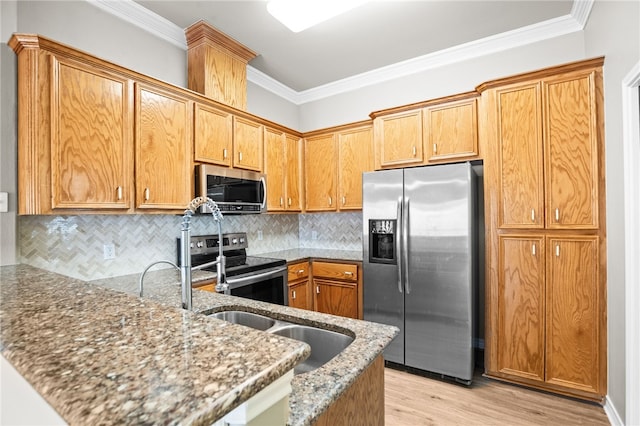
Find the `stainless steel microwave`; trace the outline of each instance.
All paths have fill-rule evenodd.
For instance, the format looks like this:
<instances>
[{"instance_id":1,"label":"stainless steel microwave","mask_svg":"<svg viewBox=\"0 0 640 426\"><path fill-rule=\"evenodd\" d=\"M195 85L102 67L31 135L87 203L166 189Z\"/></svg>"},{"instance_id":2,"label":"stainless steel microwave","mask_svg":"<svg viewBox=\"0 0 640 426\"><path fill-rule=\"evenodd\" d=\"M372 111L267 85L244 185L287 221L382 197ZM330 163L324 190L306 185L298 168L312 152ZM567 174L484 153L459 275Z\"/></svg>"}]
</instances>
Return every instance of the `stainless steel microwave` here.
<instances>
[{"instance_id":1,"label":"stainless steel microwave","mask_svg":"<svg viewBox=\"0 0 640 426\"><path fill-rule=\"evenodd\" d=\"M209 197L218 205L222 213L239 214L258 214L266 211L266 177L262 173L205 164L200 164L195 167L195 184L196 196ZM200 208L200 213L210 213L210 209L204 205Z\"/></svg>"}]
</instances>

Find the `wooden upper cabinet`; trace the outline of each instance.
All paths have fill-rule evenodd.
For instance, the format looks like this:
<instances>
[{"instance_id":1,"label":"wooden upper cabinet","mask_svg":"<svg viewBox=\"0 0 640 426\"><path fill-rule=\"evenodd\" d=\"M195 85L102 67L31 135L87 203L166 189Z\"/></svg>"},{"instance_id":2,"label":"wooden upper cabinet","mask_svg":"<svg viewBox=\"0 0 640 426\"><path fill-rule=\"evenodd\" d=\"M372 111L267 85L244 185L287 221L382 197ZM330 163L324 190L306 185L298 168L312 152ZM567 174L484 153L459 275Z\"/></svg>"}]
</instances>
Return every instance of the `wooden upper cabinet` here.
<instances>
[{"instance_id":1,"label":"wooden upper cabinet","mask_svg":"<svg viewBox=\"0 0 640 426\"><path fill-rule=\"evenodd\" d=\"M155 209L184 209L193 195L191 150L192 142L192 102L173 92L137 83L136 95L136 207Z\"/></svg>"},{"instance_id":2,"label":"wooden upper cabinet","mask_svg":"<svg viewBox=\"0 0 640 426\"><path fill-rule=\"evenodd\" d=\"M518 376L526 379L543 382L545 378L545 267L545 240L543 236L509 236L499 237L499 282L497 296L497 328L495 335L500 344L496 346L497 352L497 368L500 373Z\"/></svg>"},{"instance_id":3,"label":"wooden upper cabinet","mask_svg":"<svg viewBox=\"0 0 640 426\"><path fill-rule=\"evenodd\" d=\"M69 208L84 209L126 209L131 208L133 171L132 165L133 137L133 86L131 80L71 61L52 57L51 142L51 209Z\"/></svg>"},{"instance_id":4,"label":"wooden upper cabinet","mask_svg":"<svg viewBox=\"0 0 640 426\"><path fill-rule=\"evenodd\" d=\"M233 128L234 136L234 148L233 167L262 172L263 146L263 125L259 123L235 116Z\"/></svg>"},{"instance_id":5,"label":"wooden upper cabinet","mask_svg":"<svg viewBox=\"0 0 640 426\"><path fill-rule=\"evenodd\" d=\"M497 142L499 167L497 171L499 175L498 181L500 193L499 202L499 226L503 228L544 228L543 152L542 130L541 126L540 83L533 83L502 88L496 91L497 123L498 138Z\"/></svg>"},{"instance_id":6,"label":"wooden upper cabinet","mask_svg":"<svg viewBox=\"0 0 640 426\"><path fill-rule=\"evenodd\" d=\"M280 131L265 127L264 136L265 155L264 170L267 176L267 205L268 211L300 211L302 206L300 195L302 162L301 139Z\"/></svg>"},{"instance_id":7,"label":"wooden upper cabinet","mask_svg":"<svg viewBox=\"0 0 640 426\"><path fill-rule=\"evenodd\" d=\"M333 132L329 134L310 137L305 140L305 163L306 167L305 180L306 204L306 211L332 211L336 210L337 201L336 198L336 183L337 153L336 138Z\"/></svg>"},{"instance_id":8,"label":"wooden upper cabinet","mask_svg":"<svg viewBox=\"0 0 640 426\"><path fill-rule=\"evenodd\" d=\"M429 106L424 109L423 132L424 141L428 162L478 157L478 135L477 112L477 102L475 98L466 100L451 102L439 105Z\"/></svg>"},{"instance_id":9,"label":"wooden upper cabinet","mask_svg":"<svg viewBox=\"0 0 640 426\"><path fill-rule=\"evenodd\" d=\"M225 166L230 166L233 146L233 117L230 113L207 106L199 103L195 103L195 113L194 117L195 121L194 136L194 161L209 163Z\"/></svg>"},{"instance_id":10,"label":"wooden upper cabinet","mask_svg":"<svg viewBox=\"0 0 640 426\"><path fill-rule=\"evenodd\" d=\"M422 109L398 113L385 116L376 117L373 122L374 132L374 140L376 152L376 168L386 168L401 167L405 165L414 165L423 163L424 159L423 153L422 120Z\"/></svg>"},{"instance_id":11,"label":"wooden upper cabinet","mask_svg":"<svg viewBox=\"0 0 640 426\"><path fill-rule=\"evenodd\" d=\"M545 143L544 147L546 159L545 168L547 217L546 228L575 228L594 229L599 227L598 208L598 153L595 82L595 71L566 74L544 80L543 85L544 125Z\"/></svg>"},{"instance_id":12,"label":"wooden upper cabinet","mask_svg":"<svg viewBox=\"0 0 640 426\"><path fill-rule=\"evenodd\" d=\"M285 134L285 144L286 184L286 211L301 211L303 206L303 178L304 172L302 139L298 137Z\"/></svg>"},{"instance_id":13,"label":"wooden upper cabinet","mask_svg":"<svg viewBox=\"0 0 640 426\"><path fill-rule=\"evenodd\" d=\"M338 210L355 210L362 209L362 173L368 171L372 171L372 157L371 153L372 137L372 130L370 125L365 127L346 131L338 133L338 173L339 177L338 194Z\"/></svg>"}]
</instances>

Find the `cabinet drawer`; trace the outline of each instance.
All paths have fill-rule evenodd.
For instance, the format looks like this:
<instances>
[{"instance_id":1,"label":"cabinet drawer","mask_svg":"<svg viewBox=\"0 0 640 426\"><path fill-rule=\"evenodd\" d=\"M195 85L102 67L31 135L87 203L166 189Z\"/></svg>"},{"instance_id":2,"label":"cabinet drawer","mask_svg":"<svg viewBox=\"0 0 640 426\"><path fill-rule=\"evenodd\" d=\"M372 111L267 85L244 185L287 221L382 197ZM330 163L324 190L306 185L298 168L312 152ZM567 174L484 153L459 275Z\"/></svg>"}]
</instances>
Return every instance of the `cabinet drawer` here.
<instances>
[{"instance_id":1,"label":"cabinet drawer","mask_svg":"<svg viewBox=\"0 0 640 426\"><path fill-rule=\"evenodd\" d=\"M356 282L358 278L357 274L357 264L348 264L324 262L313 261L313 277L320 277L343 280Z\"/></svg>"},{"instance_id":2,"label":"cabinet drawer","mask_svg":"<svg viewBox=\"0 0 640 426\"><path fill-rule=\"evenodd\" d=\"M301 279L309 277L309 262L300 262L288 265L288 281L291 282Z\"/></svg>"}]
</instances>

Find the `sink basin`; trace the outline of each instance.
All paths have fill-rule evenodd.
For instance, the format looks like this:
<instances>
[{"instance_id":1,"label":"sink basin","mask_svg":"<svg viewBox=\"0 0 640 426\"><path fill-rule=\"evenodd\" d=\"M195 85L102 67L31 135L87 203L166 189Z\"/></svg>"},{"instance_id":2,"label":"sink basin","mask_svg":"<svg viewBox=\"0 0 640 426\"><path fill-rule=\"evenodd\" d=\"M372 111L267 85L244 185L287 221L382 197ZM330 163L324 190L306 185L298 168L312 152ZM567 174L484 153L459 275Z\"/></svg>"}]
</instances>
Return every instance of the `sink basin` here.
<instances>
[{"instance_id":1,"label":"sink basin","mask_svg":"<svg viewBox=\"0 0 640 426\"><path fill-rule=\"evenodd\" d=\"M316 369L332 359L346 348L355 339L345 334L310 326L301 325L281 320L275 320L266 316L243 311L223 311L207 315L215 318L260 330L277 335L293 339L307 343L311 348L311 354L307 359L294 368L294 374L302 374Z\"/></svg>"},{"instance_id":2,"label":"sink basin","mask_svg":"<svg viewBox=\"0 0 640 426\"><path fill-rule=\"evenodd\" d=\"M341 352L354 340L352 337L339 333L314 327L294 324L290 324L269 331L277 335L305 342L311 346L311 354L306 360L299 364L294 369L294 374L302 374L314 370L329 361Z\"/></svg>"},{"instance_id":3,"label":"sink basin","mask_svg":"<svg viewBox=\"0 0 640 426\"><path fill-rule=\"evenodd\" d=\"M242 311L224 311L211 314L209 316L236 324L242 325L264 331L274 326L276 321L270 318L260 315Z\"/></svg>"}]
</instances>

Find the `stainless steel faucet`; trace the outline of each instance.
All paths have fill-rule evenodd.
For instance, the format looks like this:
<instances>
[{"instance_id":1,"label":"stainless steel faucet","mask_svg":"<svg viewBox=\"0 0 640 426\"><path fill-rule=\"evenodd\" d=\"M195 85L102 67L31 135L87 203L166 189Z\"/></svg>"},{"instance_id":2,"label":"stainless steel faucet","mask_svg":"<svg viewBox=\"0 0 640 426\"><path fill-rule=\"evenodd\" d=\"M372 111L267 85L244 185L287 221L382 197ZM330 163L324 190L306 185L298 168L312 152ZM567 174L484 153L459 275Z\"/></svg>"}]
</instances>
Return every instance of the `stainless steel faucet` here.
<instances>
[{"instance_id":1,"label":"stainless steel faucet","mask_svg":"<svg viewBox=\"0 0 640 426\"><path fill-rule=\"evenodd\" d=\"M148 265L139 277L139 296L143 297L143 280L146 273L152 266L162 263L166 263L181 271L181 286L182 308L188 310L192 310L192 281L191 274L193 270L198 270L216 265L217 278L216 291L229 294L229 286L226 280L226 261L223 252L223 240L221 222L223 218L221 211L215 202L207 197L197 197L189 203L183 215L181 233L180 256L180 268L173 262L163 260L154 262ZM190 242L191 238L190 227L191 216L195 213L198 208L206 203L212 212L214 220L217 224L218 232L218 238L219 254L215 261L209 262L193 267L191 265L191 247Z\"/></svg>"}]
</instances>

